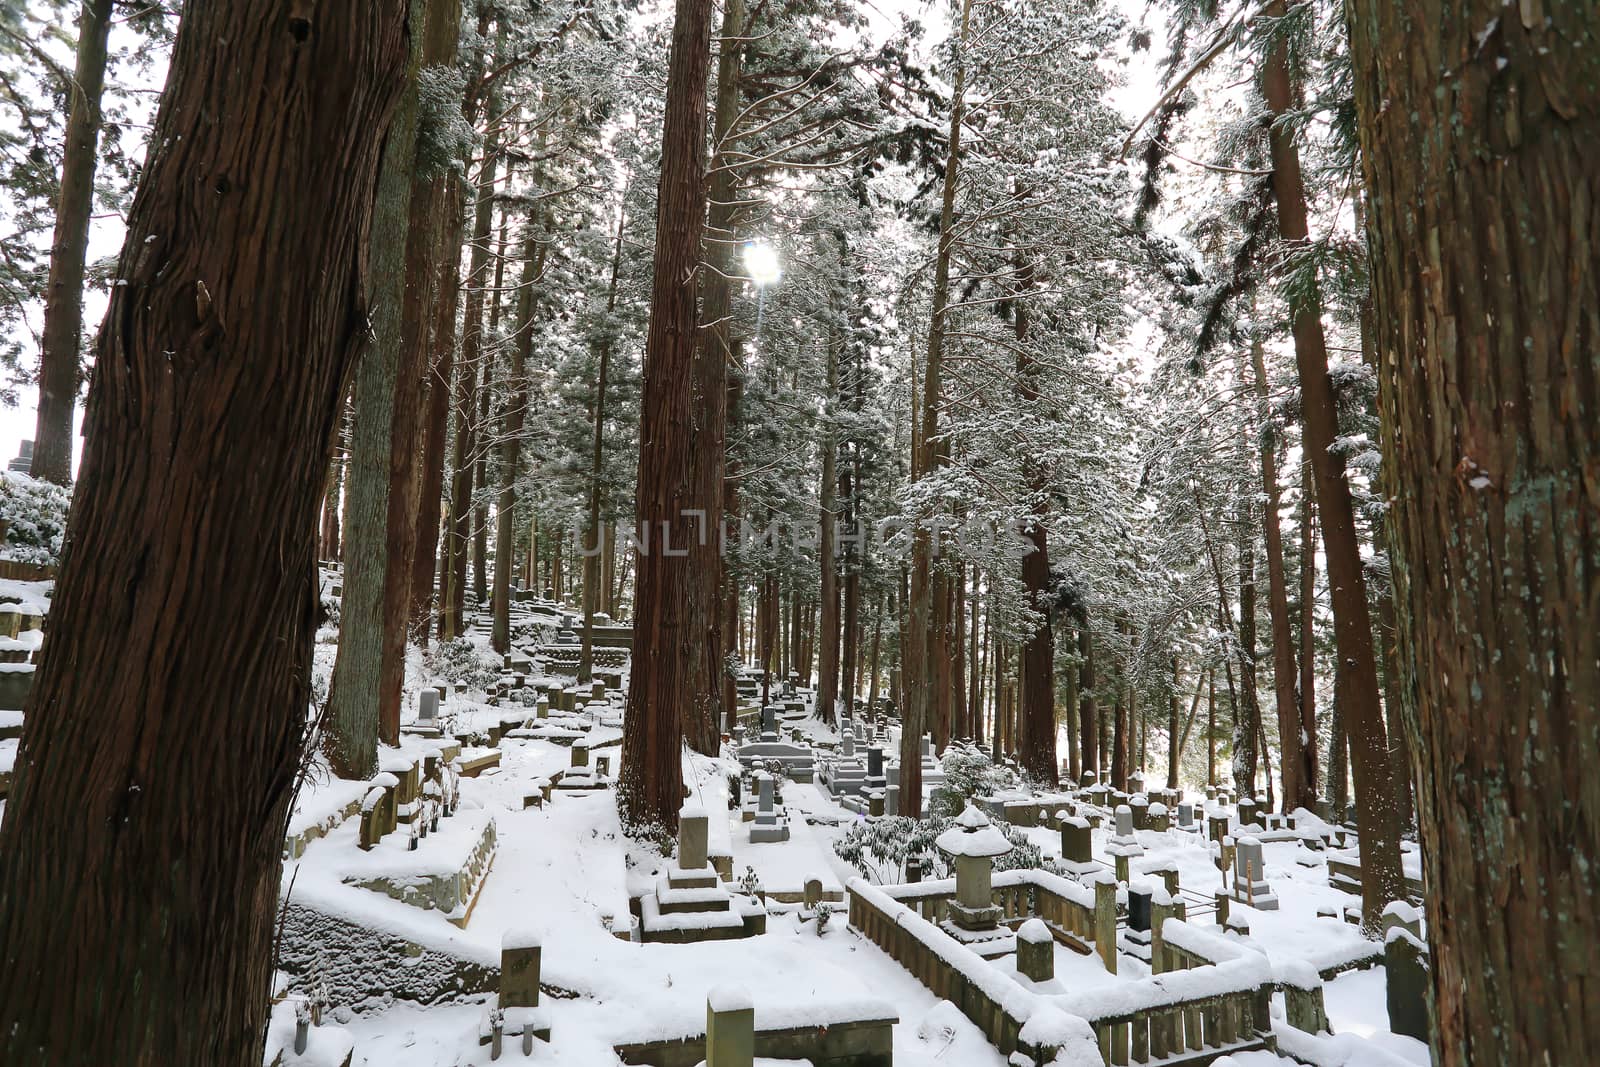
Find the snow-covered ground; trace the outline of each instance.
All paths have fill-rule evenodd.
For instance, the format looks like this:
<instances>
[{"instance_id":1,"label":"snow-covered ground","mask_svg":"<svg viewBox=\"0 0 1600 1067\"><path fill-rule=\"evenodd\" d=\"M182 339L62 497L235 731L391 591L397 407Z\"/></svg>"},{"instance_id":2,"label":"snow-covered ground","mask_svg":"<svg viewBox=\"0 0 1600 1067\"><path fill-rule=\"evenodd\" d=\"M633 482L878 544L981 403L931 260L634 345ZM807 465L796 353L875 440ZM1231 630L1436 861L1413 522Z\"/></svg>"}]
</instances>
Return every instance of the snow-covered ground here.
<instances>
[{"instance_id":1,"label":"snow-covered ground","mask_svg":"<svg viewBox=\"0 0 1600 1067\"><path fill-rule=\"evenodd\" d=\"M355 849L353 822L309 846L303 859L284 870L297 895L429 943L448 943L465 956L494 962L506 930L534 929L542 940L542 974L552 1026L552 1044L538 1048L533 1062L608 1067L616 1044L703 1030L706 999L712 988L733 984L749 990L758 1021L882 1007L896 1014L895 1063L907 1067L999 1067L1006 1061L962 1014L850 928L842 905L821 935L792 908L775 904L763 937L686 945L637 943L619 939L612 928L627 929L629 898L650 890L666 866L660 855L624 837L610 791L559 791L543 808L522 807L530 782L569 765L571 750L544 740L506 739L499 773L461 781L463 809L493 815L499 840L493 866L465 930L450 925L444 917L338 881ZM689 756L684 765L691 796L712 814L711 853L731 852L735 879L751 867L768 893L797 892L815 876L831 894L858 873L836 855L831 845L859 816L838 806L820 785L783 784L793 834L787 843L752 844L738 811L729 811L725 784L732 762ZM1236 902L1232 912L1249 918L1252 944L1276 963L1304 962L1325 969L1370 953L1373 945L1342 920L1316 917L1319 906L1340 910L1354 899L1328 886L1321 862L1302 865L1297 844L1266 844L1267 876L1283 905L1279 911L1260 911ZM358 1015L342 1009L331 1022L354 1040L354 1065L424 1067L488 1063L490 1051L477 1041L487 997L427 1008L404 1002ZM1327 1010L1338 1037L1317 1039L1317 1048L1332 1064L1427 1064L1426 1046L1388 1033L1382 970L1345 973L1327 984ZM1174 864L1192 906L1223 884L1204 843L1192 834L1140 832L1145 855L1133 860L1133 875ZM1061 951L1057 981L1069 991L1089 991L1110 980L1098 959ZM349 800L337 784L323 784L300 799L306 817ZM1042 827L1024 831L1048 855L1059 854L1059 834ZM1244 1067L1290 1062L1268 1053L1233 1056ZM1104 858L1105 830L1094 832L1095 855Z\"/></svg>"}]
</instances>

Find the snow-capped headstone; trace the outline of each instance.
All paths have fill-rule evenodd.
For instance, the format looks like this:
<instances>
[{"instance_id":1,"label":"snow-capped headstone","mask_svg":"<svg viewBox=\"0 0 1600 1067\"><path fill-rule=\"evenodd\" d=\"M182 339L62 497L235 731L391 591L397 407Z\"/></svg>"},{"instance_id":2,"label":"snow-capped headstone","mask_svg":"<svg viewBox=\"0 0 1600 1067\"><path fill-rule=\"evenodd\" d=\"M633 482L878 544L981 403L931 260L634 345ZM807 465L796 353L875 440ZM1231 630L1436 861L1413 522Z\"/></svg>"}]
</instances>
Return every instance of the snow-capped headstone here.
<instances>
[{"instance_id":1,"label":"snow-capped headstone","mask_svg":"<svg viewBox=\"0 0 1600 1067\"><path fill-rule=\"evenodd\" d=\"M707 997L706 1053L705 1067L754 1067L754 1007L750 996L744 990L722 985L711 990Z\"/></svg>"},{"instance_id":2,"label":"snow-capped headstone","mask_svg":"<svg viewBox=\"0 0 1600 1067\"><path fill-rule=\"evenodd\" d=\"M708 818L703 808L697 804L684 805L680 813L677 866L684 871L698 871L704 869L708 862Z\"/></svg>"},{"instance_id":3,"label":"snow-capped headstone","mask_svg":"<svg viewBox=\"0 0 1600 1067\"><path fill-rule=\"evenodd\" d=\"M418 692L418 720L422 723L432 723L437 720L439 709L439 696L437 690L430 688L424 688Z\"/></svg>"},{"instance_id":4,"label":"snow-capped headstone","mask_svg":"<svg viewBox=\"0 0 1600 1067\"><path fill-rule=\"evenodd\" d=\"M1278 910L1279 903L1264 875L1264 862L1261 842L1253 836L1243 836L1236 841L1234 859L1234 895L1236 900L1247 903L1258 910Z\"/></svg>"},{"instance_id":5,"label":"snow-capped headstone","mask_svg":"<svg viewBox=\"0 0 1600 1067\"><path fill-rule=\"evenodd\" d=\"M509 930L502 936L501 965L499 989L499 1004L501 1008L536 1007L539 1003L542 942L537 933L525 930Z\"/></svg>"},{"instance_id":6,"label":"snow-capped headstone","mask_svg":"<svg viewBox=\"0 0 1600 1067\"><path fill-rule=\"evenodd\" d=\"M1023 923L1016 933L1017 950L1016 954L1018 971L1034 982L1049 982L1054 976L1054 939L1043 921L1034 916Z\"/></svg>"}]
</instances>

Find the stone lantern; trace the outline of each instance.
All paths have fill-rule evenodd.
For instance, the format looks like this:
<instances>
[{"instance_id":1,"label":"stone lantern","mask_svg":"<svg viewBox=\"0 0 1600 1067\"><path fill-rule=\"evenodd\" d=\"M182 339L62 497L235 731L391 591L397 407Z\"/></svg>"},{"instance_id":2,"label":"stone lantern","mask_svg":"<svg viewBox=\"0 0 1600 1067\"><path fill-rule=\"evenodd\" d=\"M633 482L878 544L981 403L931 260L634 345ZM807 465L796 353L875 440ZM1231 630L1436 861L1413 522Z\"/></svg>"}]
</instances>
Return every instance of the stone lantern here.
<instances>
[{"instance_id":1,"label":"stone lantern","mask_svg":"<svg viewBox=\"0 0 1600 1067\"><path fill-rule=\"evenodd\" d=\"M935 843L940 850L952 857L956 873L956 900L949 905L951 917L957 926L970 931L996 930L1002 910L992 903L992 862L995 857L1010 853L1012 846L1003 833L979 810L969 803L953 826L938 837Z\"/></svg>"}]
</instances>

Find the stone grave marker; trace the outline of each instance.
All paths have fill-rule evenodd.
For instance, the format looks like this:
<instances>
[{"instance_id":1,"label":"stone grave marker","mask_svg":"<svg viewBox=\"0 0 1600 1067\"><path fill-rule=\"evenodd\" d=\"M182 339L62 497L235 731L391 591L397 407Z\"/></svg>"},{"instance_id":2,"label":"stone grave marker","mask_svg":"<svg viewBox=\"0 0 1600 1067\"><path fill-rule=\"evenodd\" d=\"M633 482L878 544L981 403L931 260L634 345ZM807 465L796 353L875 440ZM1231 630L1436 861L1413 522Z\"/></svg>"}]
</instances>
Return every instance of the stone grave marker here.
<instances>
[{"instance_id":1,"label":"stone grave marker","mask_svg":"<svg viewBox=\"0 0 1600 1067\"><path fill-rule=\"evenodd\" d=\"M1023 923L1016 935L1018 971L1036 983L1051 981L1054 976L1054 939L1043 921L1034 916Z\"/></svg>"}]
</instances>

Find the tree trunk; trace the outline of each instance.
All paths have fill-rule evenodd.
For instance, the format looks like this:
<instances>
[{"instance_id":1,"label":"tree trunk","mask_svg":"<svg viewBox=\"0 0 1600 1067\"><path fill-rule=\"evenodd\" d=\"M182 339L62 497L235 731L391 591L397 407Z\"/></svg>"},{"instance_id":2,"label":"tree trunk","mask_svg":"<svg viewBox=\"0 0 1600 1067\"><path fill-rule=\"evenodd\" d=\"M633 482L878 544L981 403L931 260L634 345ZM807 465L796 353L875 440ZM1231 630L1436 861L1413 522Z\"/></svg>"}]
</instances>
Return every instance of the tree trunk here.
<instances>
[{"instance_id":1,"label":"tree trunk","mask_svg":"<svg viewBox=\"0 0 1600 1067\"><path fill-rule=\"evenodd\" d=\"M369 262L372 345L358 362L350 401L353 411L345 538L349 547L343 578L339 643L329 685L324 743L333 773L349 779L369 778L378 771L379 739L398 744L400 690L388 694L383 686L388 619L385 598L390 568L404 569L391 524L391 461L397 449L412 449L410 438L395 436L415 426L415 417L399 404L407 398L406 327L414 323L406 303L425 294L408 293L407 256L411 238L419 98L418 74L425 60L426 23L429 13L424 0L411 0L409 16L414 30L403 93L387 135L375 200Z\"/></svg>"},{"instance_id":2,"label":"tree trunk","mask_svg":"<svg viewBox=\"0 0 1600 1067\"><path fill-rule=\"evenodd\" d=\"M1241 501L1238 539L1240 613L1239 620L1241 721L1236 721L1234 739L1234 777L1240 796L1254 796L1259 760L1265 756L1265 745L1259 742L1263 734L1257 687L1256 664L1256 591L1254 506L1248 497Z\"/></svg>"},{"instance_id":3,"label":"tree trunk","mask_svg":"<svg viewBox=\"0 0 1600 1067\"><path fill-rule=\"evenodd\" d=\"M1364 171L1371 198L1368 220L1398 633L1415 704L1405 711L1420 766L1419 812L1426 861L1436 1057L1459 1064L1600 1062L1600 1005L1595 994L1600 895L1593 864L1600 851L1600 777L1595 771L1600 723L1600 536L1596 530L1596 465L1600 452L1600 283L1596 276L1600 190L1600 55L1600 10L1592 3L1550 3L1509 10L1483 0L1441 0L1424 22L1388 2L1357 0L1349 5ZM1423 71L1422 55L1448 57L1451 76Z\"/></svg>"},{"instance_id":4,"label":"tree trunk","mask_svg":"<svg viewBox=\"0 0 1600 1067\"><path fill-rule=\"evenodd\" d=\"M448 565L444 573L440 610L440 637L447 640L461 636L465 628L465 590L471 534L473 482L477 448L479 375L483 362L484 311L490 238L493 231L493 215L498 157L497 138L492 134L487 138L479 174L469 252L461 352L455 368L452 475L446 531ZM489 115L496 110L491 94Z\"/></svg>"},{"instance_id":5,"label":"tree trunk","mask_svg":"<svg viewBox=\"0 0 1600 1067\"><path fill-rule=\"evenodd\" d=\"M1415 816L1411 751L1403 723L1404 684L1397 640L1396 612L1392 587L1385 587L1378 597L1378 629L1383 667L1384 706L1391 750L1391 757L1397 782L1398 813L1402 827L1412 826Z\"/></svg>"},{"instance_id":6,"label":"tree trunk","mask_svg":"<svg viewBox=\"0 0 1600 1067\"><path fill-rule=\"evenodd\" d=\"M740 622L741 616L739 578L730 568L723 566L724 630L730 644L726 653L743 657L748 654L749 643L741 642ZM730 367L727 386L726 426L731 433L738 424L743 390L743 381L740 371L742 364L742 342L731 342ZM741 510L739 493L740 473L731 454L727 459L724 474L724 519L735 526L740 522ZM733 671L723 671L723 701L726 730L730 735L737 722L738 704Z\"/></svg>"},{"instance_id":7,"label":"tree trunk","mask_svg":"<svg viewBox=\"0 0 1600 1067\"><path fill-rule=\"evenodd\" d=\"M921 737L934 715L940 699L934 677L943 651L936 610L942 586L933 569L933 549L929 528L920 521L913 537L910 600L903 683L907 695L902 713L900 813L914 818L922 816ZM962 56L970 30L972 0L963 0L956 50L947 149L943 179L941 217L933 287L927 359L923 374L921 422L913 452L912 477L914 481L931 473L938 461L937 442L945 319L949 298L951 261L965 99L965 66Z\"/></svg>"},{"instance_id":8,"label":"tree trunk","mask_svg":"<svg viewBox=\"0 0 1600 1067\"><path fill-rule=\"evenodd\" d=\"M837 499L836 440L833 428L838 390L838 339L836 332L825 341L825 408L822 427L818 558L820 573L820 636L816 712L826 723L834 723L837 712L840 644L840 613L835 532Z\"/></svg>"},{"instance_id":9,"label":"tree trunk","mask_svg":"<svg viewBox=\"0 0 1600 1067\"><path fill-rule=\"evenodd\" d=\"M683 789L681 769L684 710L693 708L703 681L693 673L699 658L695 644L705 636L690 631L685 592L693 580L683 555L696 529L684 506L694 495L690 450L697 319L695 278L706 214L706 96L709 66L711 0L677 0L665 99L651 310L645 348L635 517L652 538L649 550L638 550L635 574L634 658L624 738L619 806L627 822L658 825L675 832Z\"/></svg>"},{"instance_id":10,"label":"tree trunk","mask_svg":"<svg viewBox=\"0 0 1600 1067\"><path fill-rule=\"evenodd\" d=\"M105 319L87 414L86 448L40 665L30 696L0 850L0 1061L37 1067L91 1063L260 1066L269 996L281 846L306 728L315 609L316 517L340 406L367 329L364 268L380 153L402 82L407 49L405 5L355 0L292 14L264 0L189 7L180 30Z\"/></svg>"},{"instance_id":11,"label":"tree trunk","mask_svg":"<svg viewBox=\"0 0 1600 1067\"><path fill-rule=\"evenodd\" d=\"M517 293L516 332L510 347L510 359L506 377L506 399L501 423L500 464L496 509L495 564L491 602L491 647L503 656L511 651L510 619L511 575L516 565L515 538L516 486L521 460L521 443L530 397L526 371L532 355L538 299L537 287L543 275L548 244L540 242L537 229L529 219L522 255L523 271Z\"/></svg>"},{"instance_id":12,"label":"tree trunk","mask_svg":"<svg viewBox=\"0 0 1600 1067\"><path fill-rule=\"evenodd\" d=\"M1385 905L1404 896L1394 779L1380 706L1376 662L1351 497L1342 458L1332 450L1338 433L1336 401L1329 369L1319 296L1314 281L1293 308L1292 329L1301 389L1305 448L1311 458L1324 542L1338 653L1347 686L1341 710L1352 740L1351 754L1357 795L1363 871L1363 930L1376 934ZM1291 246L1302 246L1308 239L1307 210L1294 127L1275 121L1268 130L1280 237ZM1262 82L1269 113L1276 119L1299 107L1289 73L1286 39L1280 38L1266 60ZM1287 0L1271 0L1264 12L1270 18L1285 18Z\"/></svg>"},{"instance_id":13,"label":"tree trunk","mask_svg":"<svg viewBox=\"0 0 1600 1067\"><path fill-rule=\"evenodd\" d=\"M1301 529L1300 604L1298 702L1301 730L1306 739L1304 750L1305 766L1311 775L1307 786L1317 796L1319 771L1318 732L1316 722L1316 656L1315 633L1316 578L1314 477L1308 456L1302 462L1300 523Z\"/></svg>"},{"instance_id":14,"label":"tree trunk","mask_svg":"<svg viewBox=\"0 0 1600 1067\"><path fill-rule=\"evenodd\" d=\"M1042 784L1054 789L1058 784L1054 690L1054 640L1051 621L1049 552L1045 523L1049 504L1047 473L1041 463L1026 458L1025 468L1029 481L1029 513L1022 521L1021 533L1027 547L1021 561L1022 592L1027 606L1040 617L1020 646L1019 676L1023 733L1022 766ZM1012 305L1016 345L1016 395L1021 405L1027 409L1039 402L1038 369L1029 346L1030 310L1026 297L1033 284L1032 267L1018 251L1015 255L1018 297Z\"/></svg>"},{"instance_id":15,"label":"tree trunk","mask_svg":"<svg viewBox=\"0 0 1600 1067\"><path fill-rule=\"evenodd\" d=\"M1278 481L1278 436L1270 415L1270 389L1260 337L1252 338L1251 352L1260 423L1259 448L1264 496L1263 525L1268 575L1274 691L1279 728L1284 812L1315 809L1314 754L1308 762L1306 752L1314 752L1315 734L1303 736L1295 694L1295 656L1279 510L1282 503Z\"/></svg>"},{"instance_id":16,"label":"tree trunk","mask_svg":"<svg viewBox=\"0 0 1600 1067\"><path fill-rule=\"evenodd\" d=\"M1082 771L1085 776L1092 773L1098 776L1100 765L1098 758L1097 730L1096 683L1093 638L1086 618L1080 623L1079 638L1081 660L1079 671L1081 750Z\"/></svg>"},{"instance_id":17,"label":"tree trunk","mask_svg":"<svg viewBox=\"0 0 1600 1067\"><path fill-rule=\"evenodd\" d=\"M31 476L67 486L71 479L73 413L79 383L85 268L101 120L101 104L112 10L111 0L83 0L79 16L75 71L68 89L70 98L40 345L39 400L36 422L35 446L30 469Z\"/></svg>"},{"instance_id":18,"label":"tree trunk","mask_svg":"<svg viewBox=\"0 0 1600 1067\"><path fill-rule=\"evenodd\" d=\"M1207 750L1207 786L1215 786L1217 782L1216 772L1215 715L1216 696L1215 687L1215 672L1213 668L1207 671L1206 678L1207 696L1206 700L1207 716L1206 728Z\"/></svg>"},{"instance_id":19,"label":"tree trunk","mask_svg":"<svg viewBox=\"0 0 1600 1067\"><path fill-rule=\"evenodd\" d=\"M583 619L577 680L581 685L592 681L593 656L593 620L601 602L602 558L609 541L602 526L601 505L603 490L604 432L612 340L609 333L596 344L596 377L595 400L592 416L590 471L583 568ZM608 286L606 311L609 318L615 311L627 214L624 210L619 212Z\"/></svg>"}]
</instances>

